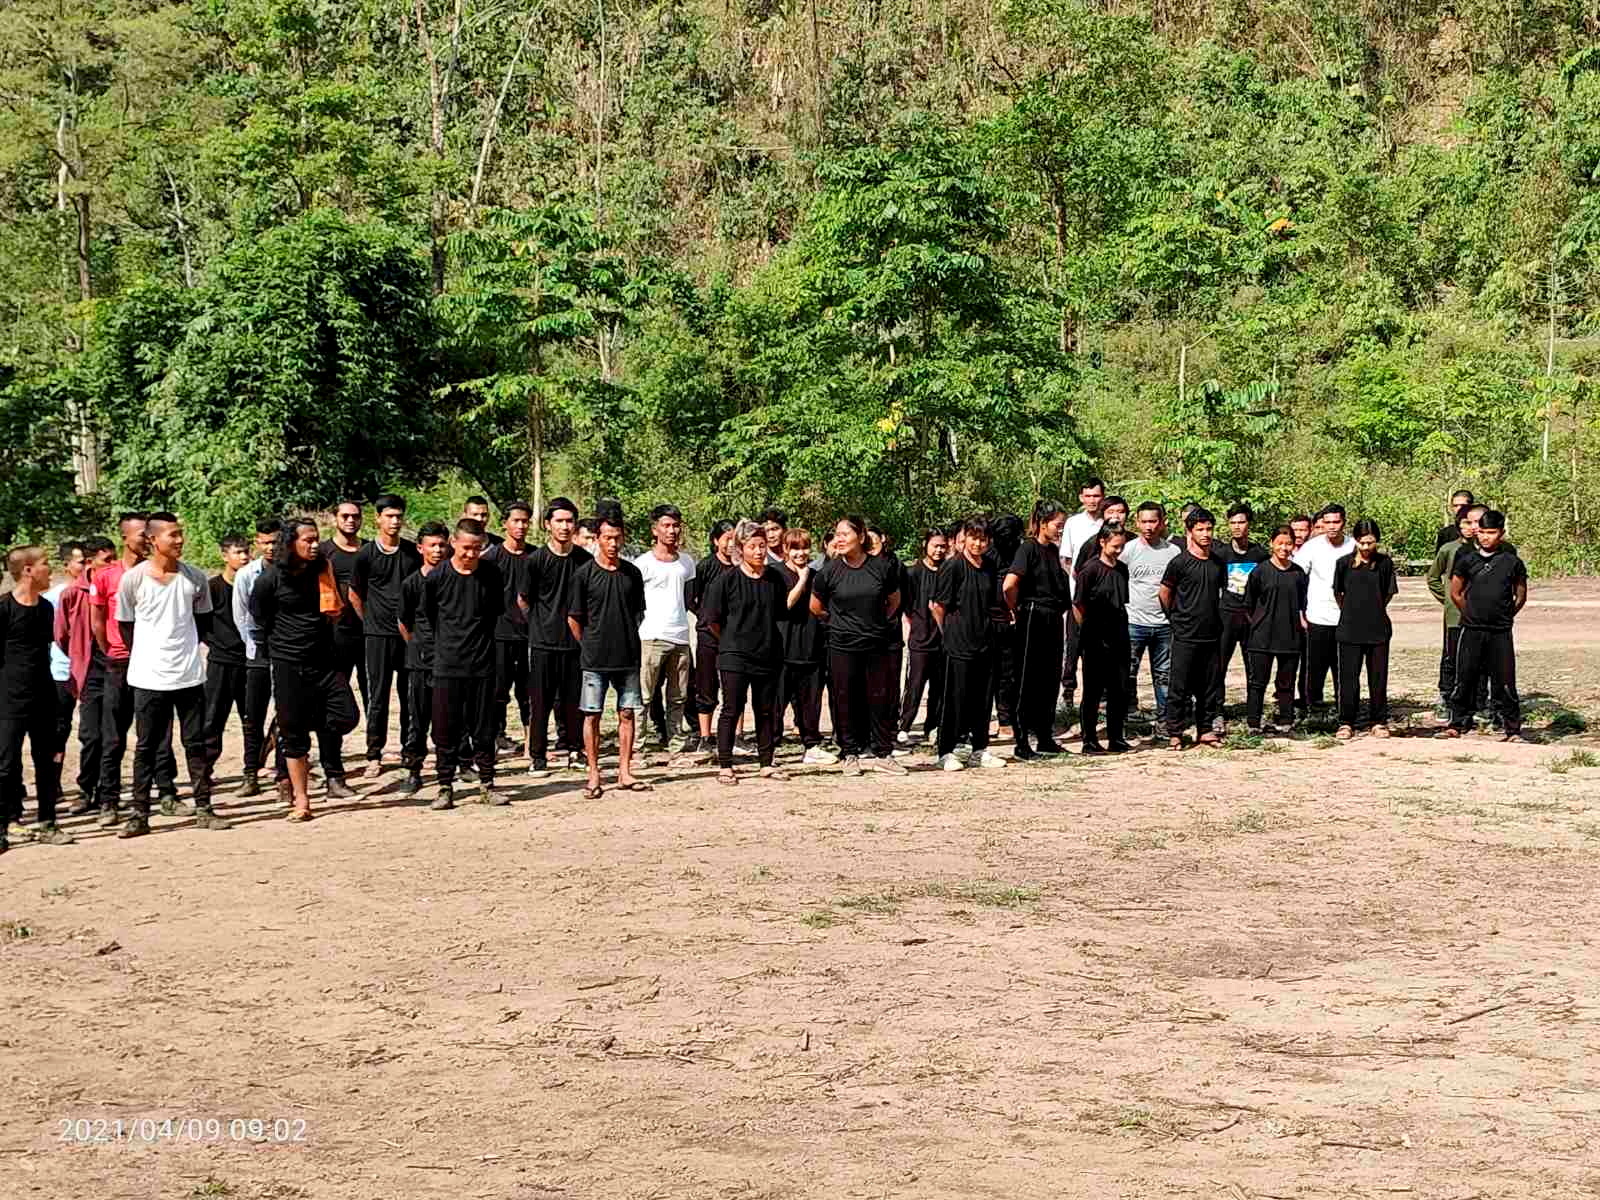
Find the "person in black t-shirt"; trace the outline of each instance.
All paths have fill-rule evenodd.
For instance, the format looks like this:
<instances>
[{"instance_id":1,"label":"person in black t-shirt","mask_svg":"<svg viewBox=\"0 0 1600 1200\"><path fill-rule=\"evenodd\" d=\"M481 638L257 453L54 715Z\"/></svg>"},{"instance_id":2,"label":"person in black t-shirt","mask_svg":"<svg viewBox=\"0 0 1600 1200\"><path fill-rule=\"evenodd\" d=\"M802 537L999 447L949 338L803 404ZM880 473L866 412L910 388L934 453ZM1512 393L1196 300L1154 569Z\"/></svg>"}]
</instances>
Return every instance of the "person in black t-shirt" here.
<instances>
[{"instance_id":1,"label":"person in black t-shirt","mask_svg":"<svg viewBox=\"0 0 1600 1200\"><path fill-rule=\"evenodd\" d=\"M1213 515L1203 507L1194 507L1184 518L1188 537L1184 549L1168 563L1159 592L1159 602L1169 618L1173 641L1170 674L1167 721L1170 749L1181 751L1192 705L1200 743L1213 746L1221 741L1213 726L1212 706L1216 696L1216 674L1219 668L1221 624L1220 595L1227 572L1212 551Z\"/></svg>"},{"instance_id":2,"label":"person in black t-shirt","mask_svg":"<svg viewBox=\"0 0 1600 1200\"><path fill-rule=\"evenodd\" d=\"M532 507L524 501L513 501L505 510L504 539L491 540L481 559L496 566L505 585L504 607L495 627L493 704L496 728L496 746L499 753L513 754L524 748L531 715L529 695L529 635L527 615L519 600L525 589L523 579L532 550L526 539L533 517ZM525 734L520 744L508 736L508 711L514 697Z\"/></svg>"},{"instance_id":3,"label":"person in black t-shirt","mask_svg":"<svg viewBox=\"0 0 1600 1200\"><path fill-rule=\"evenodd\" d=\"M1277 667L1275 689L1276 725L1291 729L1295 719L1295 685L1305 640L1305 611L1309 581L1305 571L1292 561L1296 536L1292 528L1286 524L1272 532L1269 561L1252 571L1246 583L1245 602L1251 624L1246 651L1247 693L1247 727L1252 733L1277 732L1263 723L1266 688L1275 662Z\"/></svg>"},{"instance_id":4,"label":"person in black t-shirt","mask_svg":"<svg viewBox=\"0 0 1600 1200\"><path fill-rule=\"evenodd\" d=\"M366 774L370 779L381 774L383 752L387 743L390 689L395 686L399 694L399 717L402 745L409 730L408 672L404 664L404 644L396 626L401 582L420 567L420 556L414 544L399 536L406 504L399 496L385 495L375 501L377 537L362 546L356 557L349 589L350 602L362 616L365 638L366 680L367 690L363 697L366 728Z\"/></svg>"},{"instance_id":5,"label":"person in black t-shirt","mask_svg":"<svg viewBox=\"0 0 1600 1200\"><path fill-rule=\"evenodd\" d=\"M425 523L418 532L418 546L422 564L418 572L406 578L401 584L401 601L397 624L406 646L406 665L409 671L409 698L412 717L408 738L402 745L402 764L408 773L401 789L401 795L415 796L422 788L421 769L426 756L428 736L432 728L434 639L432 627L424 603L425 579L444 562L450 551L449 532L441 522Z\"/></svg>"},{"instance_id":6,"label":"person in black t-shirt","mask_svg":"<svg viewBox=\"0 0 1600 1200\"><path fill-rule=\"evenodd\" d=\"M482 560L486 536L482 522L460 519L451 538L451 557L423 578L421 607L433 640L432 722L439 795L429 806L433 811L454 808L453 782L464 743L470 744L481 788L480 802L499 807L509 803L509 797L494 788L495 752L494 732L495 627L505 607L505 583L497 565Z\"/></svg>"},{"instance_id":7,"label":"person in black t-shirt","mask_svg":"<svg viewBox=\"0 0 1600 1200\"><path fill-rule=\"evenodd\" d=\"M991 633L995 647L994 714L1001 739L1012 736L1018 699L1017 647L1015 616L1002 591L991 611ZM1026 523L1016 514L1006 514L989 523L990 542L988 555L995 562L1002 581L1021 546ZM961 527L958 523L953 529L952 537L961 536ZM953 546L952 555L961 551Z\"/></svg>"},{"instance_id":8,"label":"person in black t-shirt","mask_svg":"<svg viewBox=\"0 0 1600 1200\"><path fill-rule=\"evenodd\" d=\"M905 768L892 758L897 710L892 704L896 689L891 681L892 659L889 649L889 617L899 610L898 573L882 558L867 554L865 525L859 516L847 516L836 523L833 540L834 556L814 576L810 604L812 613L828 624L829 685L835 702L837 718L836 731L846 776L860 776L864 751L871 749L866 764L887 774L906 774Z\"/></svg>"},{"instance_id":9,"label":"person in black t-shirt","mask_svg":"<svg viewBox=\"0 0 1600 1200\"><path fill-rule=\"evenodd\" d=\"M28 741L34 768L39 824L33 840L63 846L75 840L56 824L56 808L60 797L61 751L56 730L56 693L50 670L49 650L54 634L54 608L43 595L50 585L51 573L48 555L41 546L23 546L11 551L5 563L14 583L13 591L0 598L0 853L7 849L7 824L21 824L24 792L22 755L24 741Z\"/></svg>"},{"instance_id":10,"label":"person in black t-shirt","mask_svg":"<svg viewBox=\"0 0 1600 1200\"><path fill-rule=\"evenodd\" d=\"M578 521L576 504L562 496L548 503L544 515L547 544L531 552L525 561L522 579L523 591L517 605L526 615L529 645L529 712L527 752L530 758L530 778L539 779L549 777L549 724L553 712L557 731L555 749L562 766L577 766L582 742L582 716L579 710L581 673L579 645L566 623L571 575L592 560L592 554L574 544Z\"/></svg>"},{"instance_id":11,"label":"person in black t-shirt","mask_svg":"<svg viewBox=\"0 0 1600 1200\"><path fill-rule=\"evenodd\" d=\"M765 526L745 519L736 527L734 536L735 566L716 575L700 602L698 618L712 628L718 639L718 658L724 701L717 728L718 781L729 786L738 783L733 764L735 730L748 692L754 712L761 777L783 780L789 776L774 765L776 711L784 654L783 628L787 623L789 590L779 569L769 563Z\"/></svg>"},{"instance_id":12,"label":"person in black t-shirt","mask_svg":"<svg viewBox=\"0 0 1600 1200\"><path fill-rule=\"evenodd\" d=\"M1336 631L1339 659L1339 726L1336 736L1342 740L1352 738L1359 710L1359 688L1363 663L1367 672L1370 732L1376 737L1388 737L1387 677L1392 626L1386 609L1399 588L1392 558L1376 550L1382 534L1376 522L1366 518L1356 523L1352 531L1356 553L1337 562L1332 587L1341 612Z\"/></svg>"},{"instance_id":13,"label":"person in black t-shirt","mask_svg":"<svg viewBox=\"0 0 1600 1200\"><path fill-rule=\"evenodd\" d=\"M1528 571L1517 553L1504 543L1505 514L1490 509L1480 516L1476 551L1466 547L1455 556L1451 579L1451 598L1462 614L1451 724L1436 736L1458 737L1472 726L1479 675L1487 674L1491 682L1491 698L1503 727L1502 741L1522 740L1520 699L1516 687L1513 623L1527 600Z\"/></svg>"},{"instance_id":14,"label":"person in black t-shirt","mask_svg":"<svg viewBox=\"0 0 1600 1200\"><path fill-rule=\"evenodd\" d=\"M1133 749L1124 738L1124 721L1127 712L1131 650L1126 608L1129 600L1129 572L1119 559L1128 537L1121 524L1106 523L1093 539L1100 553L1077 573L1073 612L1079 629L1079 645L1084 673L1083 703L1081 712L1082 752L1086 754L1123 753ZM1106 706L1107 741L1103 746L1096 736L1101 700Z\"/></svg>"},{"instance_id":15,"label":"person in black t-shirt","mask_svg":"<svg viewBox=\"0 0 1600 1200\"><path fill-rule=\"evenodd\" d=\"M719 679L717 638L705 623L698 619L699 608L714 578L734 565L733 548L735 522L719 518L709 529L710 552L700 559L688 588L685 607L696 616L693 683L693 701L700 733L699 745L684 748L687 762L703 758L714 747L713 715L717 710Z\"/></svg>"},{"instance_id":16,"label":"person in black t-shirt","mask_svg":"<svg viewBox=\"0 0 1600 1200\"><path fill-rule=\"evenodd\" d=\"M1055 501L1041 500L1035 506L1026 535L1003 579L1002 592L1017 625L1016 648L1018 674L1014 757L1020 761L1063 752L1054 739L1057 699L1062 686L1066 613L1070 605L1070 582L1060 560L1060 541L1067 518L1066 510Z\"/></svg>"},{"instance_id":17,"label":"person in black t-shirt","mask_svg":"<svg viewBox=\"0 0 1600 1200\"><path fill-rule=\"evenodd\" d=\"M1007 762L989 750L989 717L994 680L994 606L1002 602L997 561L990 553L989 523L982 517L972 517L962 524L959 555L942 565L935 577L929 612L942 633L945 655L943 713L936 746L940 768L955 772L969 765L992 769L1004 768ZM965 763L955 750L964 742L972 747Z\"/></svg>"},{"instance_id":18,"label":"person in black t-shirt","mask_svg":"<svg viewBox=\"0 0 1600 1200\"><path fill-rule=\"evenodd\" d=\"M249 718L245 646L235 622L233 607L233 582L237 572L250 562L250 550L245 538L236 535L223 538L219 545L223 561L222 571L208 580L213 616L202 637L207 646L204 687L204 708L206 755L214 769L222 754L225 728L231 711L238 710L243 734L243 772L246 778L258 775L261 764L261 731Z\"/></svg>"},{"instance_id":19,"label":"person in black t-shirt","mask_svg":"<svg viewBox=\"0 0 1600 1200\"><path fill-rule=\"evenodd\" d=\"M311 820L308 758L312 736L325 730L335 742L353 729L359 718L348 679L338 668L333 650L334 628L342 609L330 565L321 560L317 525L306 518L284 523L271 563L262 571L249 596L249 609L255 623L257 642L265 644L271 665L279 750L284 759L291 795L291 821Z\"/></svg>"},{"instance_id":20,"label":"person in black t-shirt","mask_svg":"<svg viewBox=\"0 0 1600 1200\"><path fill-rule=\"evenodd\" d=\"M928 737L939 724L943 697L943 678L944 660L941 634L928 609L937 576L946 558L949 544L943 529L930 529L923 535L921 558L903 572L903 610L908 626L907 647L908 663L901 708L898 740L903 744L909 742L911 729L926 688L928 702L923 724L923 738Z\"/></svg>"},{"instance_id":21,"label":"person in black t-shirt","mask_svg":"<svg viewBox=\"0 0 1600 1200\"><path fill-rule=\"evenodd\" d=\"M638 791L654 790L634 777L632 754L636 737L637 711L643 707L640 680L641 646L639 628L646 610L644 577L637 567L620 556L625 530L620 512L606 512L600 516L595 558L574 573L569 597L568 624L574 638L581 643L582 684L580 702L587 769L586 799L599 799L602 793L599 759L599 726L607 689L615 690L619 728L619 789Z\"/></svg>"},{"instance_id":22,"label":"person in black t-shirt","mask_svg":"<svg viewBox=\"0 0 1600 1200\"><path fill-rule=\"evenodd\" d=\"M783 629L784 665L779 725L785 708L792 708L804 751L802 765L831 765L839 759L822 747L820 723L827 644L825 625L811 612L810 601L813 573L811 566L811 534L801 528L784 533L784 562L780 568L786 589L787 613Z\"/></svg>"},{"instance_id":23,"label":"person in black t-shirt","mask_svg":"<svg viewBox=\"0 0 1600 1200\"><path fill-rule=\"evenodd\" d=\"M339 502L335 509L333 534L321 543L321 556L332 565L340 600L345 607L335 628L335 653L338 667L348 679L354 674L358 682L358 694L364 697L367 691L365 641L362 615L348 599L357 555L366 542L360 535L363 518L363 505L355 500L347 499Z\"/></svg>"},{"instance_id":24,"label":"person in black t-shirt","mask_svg":"<svg viewBox=\"0 0 1600 1200\"><path fill-rule=\"evenodd\" d=\"M1436 552L1459 538L1458 520L1462 509L1474 506L1477 502L1471 490L1459 489L1452 494L1447 506L1447 512L1451 519L1439 529L1436 538Z\"/></svg>"},{"instance_id":25,"label":"person in black t-shirt","mask_svg":"<svg viewBox=\"0 0 1600 1200\"><path fill-rule=\"evenodd\" d=\"M1236 649L1243 659L1250 629L1249 610L1245 602L1245 588L1248 578L1269 556L1268 549L1250 539L1253 512L1249 504L1237 503L1228 510L1229 539L1220 546L1213 545L1213 554L1226 570L1224 586L1220 599L1220 615L1222 626L1219 644L1219 663L1213 700L1213 729L1219 733L1225 732L1226 676Z\"/></svg>"},{"instance_id":26,"label":"person in black t-shirt","mask_svg":"<svg viewBox=\"0 0 1600 1200\"><path fill-rule=\"evenodd\" d=\"M907 591L906 567L893 553L894 544L892 538L877 527L868 525L867 550L869 554L882 559L891 576L894 588L901 597L901 605L898 610L889 614L887 646L891 685L890 703L897 725L902 701L902 680L905 663L905 640L904 633L905 599ZM893 752L897 757L910 752L898 746Z\"/></svg>"}]
</instances>

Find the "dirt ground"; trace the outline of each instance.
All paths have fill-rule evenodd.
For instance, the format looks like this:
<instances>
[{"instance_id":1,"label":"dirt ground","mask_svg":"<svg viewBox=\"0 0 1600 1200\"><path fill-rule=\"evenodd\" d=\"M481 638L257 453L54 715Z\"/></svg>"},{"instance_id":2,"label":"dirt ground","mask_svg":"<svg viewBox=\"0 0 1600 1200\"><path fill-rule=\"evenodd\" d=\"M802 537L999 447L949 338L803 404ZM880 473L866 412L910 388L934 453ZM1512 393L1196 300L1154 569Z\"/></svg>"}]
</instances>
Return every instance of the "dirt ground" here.
<instances>
[{"instance_id":1,"label":"dirt ground","mask_svg":"<svg viewBox=\"0 0 1600 1200\"><path fill-rule=\"evenodd\" d=\"M835 772L721 789L708 770L647 772L658 790L582 802L577 776L535 786L511 771L512 807L434 813L367 782L363 801L322 806L311 825L285 823L275 802L218 800L239 824L220 833L157 817L155 836L125 843L78 822L74 847L19 846L0 861L0 1195L7 1197L931 1197L1563 1197L1600 1193L1597 918L1600 914L1600 767L1571 712L1600 723L1600 585L1538 582L1518 630L1521 687L1550 743L1304 738L1254 746L942 775L920 755L909 778L844 781ZM1396 608L1395 692L1405 713L1431 702L1439 618L1410 580Z\"/></svg>"}]
</instances>

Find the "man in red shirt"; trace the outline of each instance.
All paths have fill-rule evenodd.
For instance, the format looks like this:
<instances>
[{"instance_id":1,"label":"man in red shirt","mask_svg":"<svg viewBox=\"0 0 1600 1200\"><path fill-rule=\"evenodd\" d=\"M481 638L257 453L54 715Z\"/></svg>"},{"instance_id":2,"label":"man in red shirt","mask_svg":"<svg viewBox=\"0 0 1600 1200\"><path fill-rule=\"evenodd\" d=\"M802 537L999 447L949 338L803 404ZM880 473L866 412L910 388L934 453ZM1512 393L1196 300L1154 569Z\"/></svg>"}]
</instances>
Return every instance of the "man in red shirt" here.
<instances>
[{"instance_id":1,"label":"man in red shirt","mask_svg":"<svg viewBox=\"0 0 1600 1200\"><path fill-rule=\"evenodd\" d=\"M68 678L62 686L77 709L79 742L78 798L67 815L80 815L96 807L101 768L101 737L104 660L93 639L90 618L90 585L94 574L112 561L117 551L109 539L98 537L84 540L84 571L64 586L55 614L54 641L69 662Z\"/></svg>"}]
</instances>

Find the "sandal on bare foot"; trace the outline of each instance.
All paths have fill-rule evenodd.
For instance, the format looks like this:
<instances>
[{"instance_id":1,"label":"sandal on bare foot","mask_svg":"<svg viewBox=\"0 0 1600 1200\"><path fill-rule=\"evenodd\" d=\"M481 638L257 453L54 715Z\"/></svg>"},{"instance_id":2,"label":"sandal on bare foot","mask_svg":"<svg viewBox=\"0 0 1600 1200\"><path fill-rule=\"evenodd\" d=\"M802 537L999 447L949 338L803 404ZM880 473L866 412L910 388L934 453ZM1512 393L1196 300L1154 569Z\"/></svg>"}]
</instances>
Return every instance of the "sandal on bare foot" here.
<instances>
[{"instance_id":1,"label":"sandal on bare foot","mask_svg":"<svg viewBox=\"0 0 1600 1200\"><path fill-rule=\"evenodd\" d=\"M309 821L313 819L313 814L309 808L297 808L290 809L290 811L284 815L286 820L292 822L301 823Z\"/></svg>"},{"instance_id":2,"label":"sandal on bare foot","mask_svg":"<svg viewBox=\"0 0 1600 1200\"><path fill-rule=\"evenodd\" d=\"M1461 734L1459 730L1452 726L1447 726L1434 734L1434 738L1445 739L1453 739L1460 738Z\"/></svg>"},{"instance_id":3,"label":"sandal on bare foot","mask_svg":"<svg viewBox=\"0 0 1600 1200\"><path fill-rule=\"evenodd\" d=\"M717 777L717 781L721 784L727 786L735 786L739 783L736 773L731 769L719 770Z\"/></svg>"},{"instance_id":4,"label":"sandal on bare foot","mask_svg":"<svg viewBox=\"0 0 1600 1200\"><path fill-rule=\"evenodd\" d=\"M1355 735L1352 727L1348 725L1341 725L1335 733L1336 740L1349 740Z\"/></svg>"},{"instance_id":5,"label":"sandal on bare foot","mask_svg":"<svg viewBox=\"0 0 1600 1200\"><path fill-rule=\"evenodd\" d=\"M777 781L788 781L790 777L786 771L781 768L774 766L761 768L760 774L761 778Z\"/></svg>"},{"instance_id":6,"label":"sandal on bare foot","mask_svg":"<svg viewBox=\"0 0 1600 1200\"><path fill-rule=\"evenodd\" d=\"M1370 732L1372 737L1381 738L1387 738L1391 736L1390 730L1384 725L1380 724L1372 727Z\"/></svg>"},{"instance_id":7,"label":"sandal on bare foot","mask_svg":"<svg viewBox=\"0 0 1600 1200\"><path fill-rule=\"evenodd\" d=\"M653 785L640 780L635 780L625 783L618 783L619 790L637 792L650 792L654 790Z\"/></svg>"},{"instance_id":8,"label":"sandal on bare foot","mask_svg":"<svg viewBox=\"0 0 1600 1200\"><path fill-rule=\"evenodd\" d=\"M587 800L599 800L603 795L604 791L603 787L596 785L584 787L583 798Z\"/></svg>"}]
</instances>

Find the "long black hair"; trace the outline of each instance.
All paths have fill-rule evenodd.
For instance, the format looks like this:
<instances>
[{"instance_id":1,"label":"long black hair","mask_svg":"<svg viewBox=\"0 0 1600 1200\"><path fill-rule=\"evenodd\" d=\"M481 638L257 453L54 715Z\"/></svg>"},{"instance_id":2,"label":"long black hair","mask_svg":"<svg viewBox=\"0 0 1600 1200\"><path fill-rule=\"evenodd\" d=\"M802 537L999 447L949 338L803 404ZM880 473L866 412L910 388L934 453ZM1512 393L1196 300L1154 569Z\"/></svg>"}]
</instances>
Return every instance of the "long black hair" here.
<instances>
[{"instance_id":1,"label":"long black hair","mask_svg":"<svg viewBox=\"0 0 1600 1200\"><path fill-rule=\"evenodd\" d=\"M1041 527L1059 516L1066 515L1067 511L1063 505L1053 500L1041 499L1034 506L1026 530L1028 536L1036 537Z\"/></svg>"},{"instance_id":2,"label":"long black hair","mask_svg":"<svg viewBox=\"0 0 1600 1200\"><path fill-rule=\"evenodd\" d=\"M284 522L279 532L272 559L272 564L281 570L296 571L302 569L305 564L294 552L293 545L296 540L299 529L308 526L314 529L318 528L316 522L307 517L296 517Z\"/></svg>"}]
</instances>

